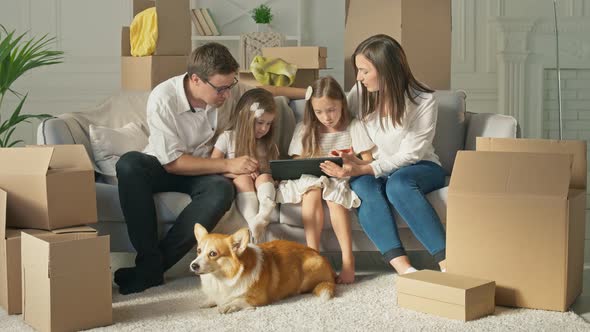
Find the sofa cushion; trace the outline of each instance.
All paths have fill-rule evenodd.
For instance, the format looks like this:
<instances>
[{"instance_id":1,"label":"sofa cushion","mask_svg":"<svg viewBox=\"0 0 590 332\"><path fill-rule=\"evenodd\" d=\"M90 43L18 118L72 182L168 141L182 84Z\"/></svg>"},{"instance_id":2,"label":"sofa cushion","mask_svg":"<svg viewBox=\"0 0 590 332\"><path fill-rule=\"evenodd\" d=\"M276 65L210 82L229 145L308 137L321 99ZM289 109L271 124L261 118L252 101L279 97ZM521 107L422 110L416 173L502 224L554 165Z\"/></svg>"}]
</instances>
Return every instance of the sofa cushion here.
<instances>
[{"instance_id":1,"label":"sofa cushion","mask_svg":"<svg viewBox=\"0 0 590 332\"><path fill-rule=\"evenodd\" d=\"M436 91L435 95L438 105L438 115L435 136L433 140L433 144L435 151L441 162L442 167L446 170L448 176L451 174L457 151L464 149L464 141L466 128L465 115L465 102L466 94L462 91Z\"/></svg>"},{"instance_id":2,"label":"sofa cushion","mask_svg":"<svg viewBox=\"0 0 590 332\"><path fill-rule=\"evenodd\" d=\"M102 126L89 125L89 132L91 145L98 171L102 174L106 183L117 184L116 171L116 163L124 153L131 151L142 151L148 143L148 138L146 134L142 129L140 124L131 122L120 128L110 128Z\"/></svg>"},{"instance_id":3,"label":"sofa cushion","mask_svg":"<svg viewBox=\"0 0 590 332\"><path fill-rule=\"evenodd\" d=\"M514 138L518 137L518 127L516 119L514 117L500 114L482 113L468 113L467 116L468 129L466 134L465 143L465 150L475 150L476 144L476 137L505 137Z\"/></svg>"}]
</instances>

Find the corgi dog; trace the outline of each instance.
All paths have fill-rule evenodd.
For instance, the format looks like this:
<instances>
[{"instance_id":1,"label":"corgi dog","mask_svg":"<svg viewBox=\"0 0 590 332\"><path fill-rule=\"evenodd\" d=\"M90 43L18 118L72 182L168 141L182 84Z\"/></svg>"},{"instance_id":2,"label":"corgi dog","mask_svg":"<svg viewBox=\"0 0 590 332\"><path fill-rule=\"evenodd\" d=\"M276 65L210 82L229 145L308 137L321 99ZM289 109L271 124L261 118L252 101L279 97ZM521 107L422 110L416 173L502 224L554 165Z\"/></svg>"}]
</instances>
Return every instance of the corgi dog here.
<instances>
[{"instance_id":1,"label":"corgi dog","mask_svg":"<svg viewBox=\"0 0 590 332\"><path fill-rule=\"evenodd\" d=\"M190 270L200 276L203 290L207 297L204 307L218 307L219 313L228 313L265 305L297 294L311 292L322 299L327 300L333 297L335 286L335 273L328 261L316 251L301 244L289 241L279 240L256 245L250 244L250 236L248 228L241 229L231 235L209 233L202 225L196 223L194 231L197 242L197 257L190 264Z\"/></svg>"}]
</instances>

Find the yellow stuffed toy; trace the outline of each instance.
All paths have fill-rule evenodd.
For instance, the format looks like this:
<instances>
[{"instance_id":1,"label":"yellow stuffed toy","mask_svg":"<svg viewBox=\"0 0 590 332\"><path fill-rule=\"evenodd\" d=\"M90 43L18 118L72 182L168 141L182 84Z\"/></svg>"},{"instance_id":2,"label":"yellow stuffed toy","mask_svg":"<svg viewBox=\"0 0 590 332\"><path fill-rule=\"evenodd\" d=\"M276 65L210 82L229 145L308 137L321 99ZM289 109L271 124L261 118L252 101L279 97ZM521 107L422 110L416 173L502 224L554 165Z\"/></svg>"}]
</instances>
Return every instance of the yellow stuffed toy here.
<instances>
[{"instance_id":1,"label":"yellow stuffed toy","mask_svg":"<svg viewBox=\"0 0 590 332\"><path fill-rule=\"evenodd\" d=\"M289 63L279 58L267 58L260 56L255 56L250 65L250 70L256 80L264 85L281 86L288 86L292 85L295 79L297 68L297 66Z\"/></svg>"},{"instance_id":2,"label":"yellow stuffed toy","mask_svg":"<svg viewBox=\"0 0 590 332\"><path fill-rule=\"evenodd\" d=\"M155 7L151 7L137 14L134 18L130 26L130 39L131 55L136 56L145 56L152 55L155 50L158 37L157 16L156 9Z\"/></svg>"}]
</instances>

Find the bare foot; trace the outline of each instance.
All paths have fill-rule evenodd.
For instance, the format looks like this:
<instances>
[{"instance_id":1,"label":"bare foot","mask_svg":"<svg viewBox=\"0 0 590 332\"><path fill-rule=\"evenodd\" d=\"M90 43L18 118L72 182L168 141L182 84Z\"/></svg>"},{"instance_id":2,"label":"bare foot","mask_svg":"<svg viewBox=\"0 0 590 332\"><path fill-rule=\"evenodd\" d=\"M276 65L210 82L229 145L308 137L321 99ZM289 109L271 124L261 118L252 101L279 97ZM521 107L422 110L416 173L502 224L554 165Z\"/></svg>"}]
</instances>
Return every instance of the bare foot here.
<instances>
[{"instance_id":1,"label":"bare foot","mask_svg":"<svg viewBox=\"0 0 590 332\"><path fill-rule=\"evenodd\" d=\"M355 272L354 265L350 266L343 265L342 268L341 272L336 279L336 283L339 284L350 284L354 282L355 280Z\"/></svg>"}]
</instances>

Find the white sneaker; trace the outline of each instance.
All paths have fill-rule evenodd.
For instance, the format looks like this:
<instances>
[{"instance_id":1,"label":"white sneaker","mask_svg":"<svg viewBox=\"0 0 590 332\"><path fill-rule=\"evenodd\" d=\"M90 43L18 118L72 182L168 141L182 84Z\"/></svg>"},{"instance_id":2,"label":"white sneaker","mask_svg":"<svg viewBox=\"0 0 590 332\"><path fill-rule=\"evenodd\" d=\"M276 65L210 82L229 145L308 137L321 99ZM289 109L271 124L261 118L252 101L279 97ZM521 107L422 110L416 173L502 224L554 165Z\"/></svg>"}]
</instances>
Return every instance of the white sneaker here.
<instances>
[{"instance_id":1,"label":"white sneaker","mask_svg":"<svg viewBox=\"0 0 590 332\"><path fill-rule=\"evenodd\" d=\"M413 267L409 267L409 268L405 270L402 274L403 275L408 274L419 271Z\"/></svg>"}]
</instances>

